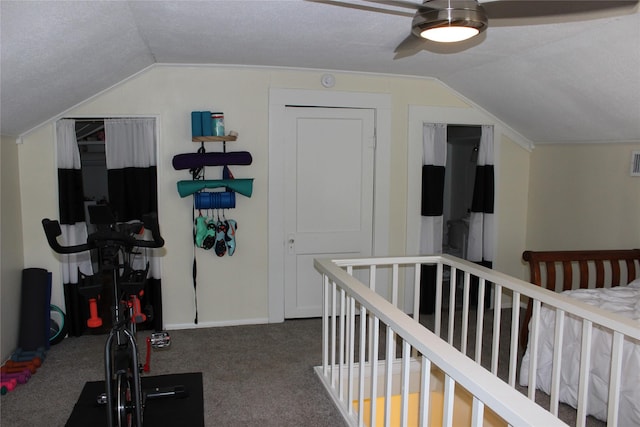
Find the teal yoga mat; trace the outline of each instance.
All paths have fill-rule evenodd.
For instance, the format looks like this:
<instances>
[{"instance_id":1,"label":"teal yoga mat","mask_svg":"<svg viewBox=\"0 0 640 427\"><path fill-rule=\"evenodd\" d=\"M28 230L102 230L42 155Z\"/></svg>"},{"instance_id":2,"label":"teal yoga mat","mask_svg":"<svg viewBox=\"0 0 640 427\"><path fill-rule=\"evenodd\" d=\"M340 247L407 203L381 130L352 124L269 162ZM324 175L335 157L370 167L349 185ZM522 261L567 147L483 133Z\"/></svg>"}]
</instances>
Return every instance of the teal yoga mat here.
<instances>
[{"instance_id":1,"label":"teal yoga mat","mask_svg":"<svg viewBox=\"0 0 640 427\"><path fill-rule=\"evenodd\" d=\"M179 181L177 184L178 191L181 197L185 197L193 194L206 188L216 188L225 187L232 191L239 193L247 197L251 197L252 191L253 178L241 178L237 179L207 180L201 180Z\"/></svg>"}]
</instances>

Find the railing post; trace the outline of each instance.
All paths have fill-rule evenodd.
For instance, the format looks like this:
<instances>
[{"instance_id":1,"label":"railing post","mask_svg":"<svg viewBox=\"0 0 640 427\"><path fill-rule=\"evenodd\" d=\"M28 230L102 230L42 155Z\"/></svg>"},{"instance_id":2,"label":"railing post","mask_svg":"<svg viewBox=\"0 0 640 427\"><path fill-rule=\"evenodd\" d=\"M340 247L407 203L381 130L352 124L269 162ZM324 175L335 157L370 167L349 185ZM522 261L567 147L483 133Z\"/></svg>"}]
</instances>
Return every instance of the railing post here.
<instances>
[{"instance_id":1,"label":"railing post","mask_svg":"<svg viewBox=\"0 0 640 427\"><path fill-rule=\"evenodd\" d=\"M591 354L592 332L592 321L583 318L581 355L580 362L580 371L578 388L577 417L576 425L579 427L584 427L586 423L587 409L587 403L589 388L589 377Z\"/></svg>"},{"instance_id":2,"label":"railing post","mask_svg":"<svg viewBox=\"0 0 640 427\"><path fill-rule=\"evenodd\" d=\"M348 392L347 397L348 413L353 414L353 406L354 394L353 390L354 386L354 376L355 338L356 334L355 327L355 300L353 297L349 297L349 302L348 306L349 310L349 345L348 368Z\"/></svg>"},{"instance_id":3,"label":"railing post","mask_svg":"<svg viewBox=\"0 0 640 427\"><path fill-rule=\"evenodd\" d=\"M365 373L366 335L367 311L365 307L361 304L360 313L360 332L359 355L359 377L358 408L358 424L363 427L364 424L364 391Z\"/></svg>"},{"instance_id":4,"label":"railing post","mask_svg":"<svg viewBox=\"0 0 640 427\"><path fill-rule=\"evenodd\" d=\"M620 385L622 361L623 353L624 335L618 332L614 332L613 335L611 362L611 369L609 385L608 404L608 411L607 424L613 426L618 425L618 415L620 391Z\"/></svg>"},{"instance_id":5,"label":"railing post","mask_svg":"<svg viewBox=\"0 0 640 427\"><path fill-rule=\"evenodd\" d=\"M372 348L373 350L369 361L371 368L371 390L370 425L373 426L377 425L377 399L378 377L378 361L379 339L379 319L376 317L372 317L371 322Z\"/></svg>"},{"instance_id":6,"label":"railing post","mask_svg":"<svg viewBox=\"0 0 640 427\"><path fill-rule=\"evenodd\" d=\"M491 371L492 373L497 376L498 370L498 360L500 345L501 316L502 294L502 286L498 284L495 284L494 307L493 330L493 338L491 356L492 354Z\"/></svg>"},{"instance_id":7,"label":"railing post","mask_svg":"<svg viewBox=\"0 0 640 427\"><path fill-rule=\"evenodd\" d=\"M453 338L454 338L455 318L456 291L457 273L457 269L452 267L451 270L449 288L449 300L448 333L448 337L447 341L450 345L454 345Z\"/></svg>"},{"instance_id":8,"label":"railing post","mask_svg":"<svg viewBox=\"0 0 640 427\"><path fill-rule=\"evenodd\" d=\"M529 349L530 355L529 375L528 384L528 396L530 400L535 401L536 381L538 361L539 330L540 308L542 303L538 300L533 300L533 310L531 319L532 325L532 329L529 335L530 342L531 344Z\"/></svg>"},{"instance_id":9,"label":"railing post","mask_svg":"<svg viewBox=\"0 0 640 427\"><path fill-rule=\"evenodd\" d=\"M485 278L479 278L477 300L477 318L476 322L477 326L476 335L476 350L475 359L476 363L481 363L481 355L482 343L484 320L484 306L485 284Z\"/></svg>"},{"instance_id":10,"label":"railing post","mask_svg":"<svg viewBox=\"0 0 640 427\"><path fill-rule=\"evenodd\" d=\"M326 376L328 375L329 360L328 357L328 336L329 330L328 326L329 316L329 279L327 275L323 274L322 296L323 300L322 319L322 363L323 375Z\"/></svg>"},{"instance_id":11,"label":"railing post","mask_svg":"<svg viewBox=\"0 0 640 427\"><path fill-rule=\"evenodd\" d=\"M435 311L434 315L435 319L434 333L438 336L440 336L441 328L441 321L442 299L442 294L443 272L443 262L438 262L437 267L436 280Z\"/></svg>"},{"instance_id":12,"label":"railing post","mask_svg":"<svg viewBox=\"0 0 640 427\"><path fill-rule=\"evenodd\" d=\"M565 312L557 308L556 313L556 322L554 336L554 349L552 373L552 378L550 400L550 412L557 416L559 405L559 397L561 374L560 376L562 361L562 348L564 337L564 330Z\"/></svg>"},{"instance_id":13,"label":"railing post","mask_svg":"<svg viewBox=\"0 0 640 427\"><path fill-rule=\"evenodd\" d=\"M330 330L331 338L330 352L331 364L331 384L335 389L336 377L336 323L336 283L332 280L331 295L331 332Z\"/></svg>"},{"instance_id":14,"label":"railing post","mask_svg":"<svg viewBox=\"0 0 640 427\"><path fill-rule=\"evenodd\" d=\"M419 426L425 426L429 425L430 410L431 384L431 361L427 357L421 355L421 377L420 400Z\"/></svg>"},{"instance_id":15,"label":"railing post","mask_svg":"<svg viewBox=\"0 0 640 427\"><path fill-rule=\"evenodd\" d=\"M403 340L402 347L402 355L401 400L401 426L407 426L408 422L409 400L409 371L410 357L409 357L411 348L408 342Z\"/></svg>"},{"instance_id":16,"label":"railing post","mask_svg":"<svg viewBox=\"0 0 640 427\"><path fill-rule=\"evenodd\" d=\"M515 387L515 385L517 370L518 344L519 345L518 333L520 329L519 322L520 324L520 310L521 296L519 292L513 290L512 301L512 313L510 342L509 363L509 374L508 383L511 387Z\"/></svg>"},{"instance_id":17,"label":"railing post","mask_svg":"<svg viewBox=\"0 0 640 427\"><path fill-rule=\"evenodd\" d=\"M342 287L340 290L340 313L339 336L339 343L338 347L339 355L338 359L339 373L338 379L339 389L339 396L340 400L344 400L344 382L345 352L346 348L345 333L345 323L346 319L345 312L346 307L345 306L346 301L345 298L345 291Z\"/></svg>"}]
</instances>

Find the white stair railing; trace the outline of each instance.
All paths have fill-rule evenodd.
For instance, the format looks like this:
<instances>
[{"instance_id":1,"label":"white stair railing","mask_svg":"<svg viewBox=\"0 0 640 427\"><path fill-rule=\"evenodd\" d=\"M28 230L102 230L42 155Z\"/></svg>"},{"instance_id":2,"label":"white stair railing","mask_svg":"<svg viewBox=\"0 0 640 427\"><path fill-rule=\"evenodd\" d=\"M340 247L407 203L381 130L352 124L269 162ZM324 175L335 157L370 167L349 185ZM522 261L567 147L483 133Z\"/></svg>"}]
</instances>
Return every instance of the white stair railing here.
<instances>
[{"instance_id":1,"label":"white stair railing","mask_svg":"<svg viewBox=\"0 0 640 427\"><path fill-rule=\"evenodd\" d=\"M590 346L592 326L597 325L614 331L609 399L609 423L616 422L621 371L622 343L626 340L640 340L640 332L636 323L478 265L446 255L436 256L334 260L315 260L315 267L323 276L323 362L317 372L350 425L391 425L391 416L399 417L402 425L410 425L409 418L425 427L435 412L441 412L444 426L454 425L453 416L459 414L460 396L471 393L470 425L488 425L488 414L497 414L500 421L512 425L565 425L557 419L560 355L554 354L553 386L549 411L530 401L535 398L537 354L537 328L541 304L554 306L559 320L556 324L556 348L561 348L565 314L587 320L583 322L583 352ZM520 310L512 310L511 316L501 317L502 310L493 310L493 316L486 316L485 295L489 297L491 307L520 307L523 297L533 299L532 329L530 334L529 399L514 389L517 375ZM423 265L436 265L435 311L430 331L419 323L420 271ZM584 425L586 417L586 398L588 391L588 357L582 357L580 388L576 425ZM408 311L414 314L412 319L399 309L400 277L413 278L413 304ZM457 277L461 277L462 320L456 317ZM503 380L498 378L501 346L508 355ZM353 277L355 271L374 289L388 289L389 295L380 295ZM510 328L508 344L500 341L502 327ZM483 343L483 328L493 332L491 342ZM441 408L429 408L436 401L432 394L442 395ZM471 296L472 282L478 290L474 305ZM382 286L379 274L390 280L389 286ZM446 319L440 318L447 303ZM447 291L445 276L449 277L448 296ZM383 414L383 423L379 424L379 414ZM468 340L473 343L473 349L468 348ZM470 308L475 305L475 317Z\"/></svg>"}]
</instances>

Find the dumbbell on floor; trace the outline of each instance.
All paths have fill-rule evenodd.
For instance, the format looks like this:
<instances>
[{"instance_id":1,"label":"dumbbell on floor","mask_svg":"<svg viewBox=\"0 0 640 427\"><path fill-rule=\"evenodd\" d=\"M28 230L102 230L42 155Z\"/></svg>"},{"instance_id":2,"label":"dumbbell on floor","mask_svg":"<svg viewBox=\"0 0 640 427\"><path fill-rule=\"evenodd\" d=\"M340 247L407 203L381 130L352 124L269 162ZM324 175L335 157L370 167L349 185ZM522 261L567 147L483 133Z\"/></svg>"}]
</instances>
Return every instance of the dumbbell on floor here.
<instances>
[{"instance_id":1,"label":"dumbbell on floor","mask_svg":"<svg viewBox=\"0 0 640 427\"><path fill-rule=\"evenodd\" d=\"M0 382L0 394L4 395L5 394L10 391L13 391L17 385L17 380L13 379L5 381L4 380Z\"/></svg>"},{"instance_id":2,"label":"dumbbell on floor","mask_svg":"<svg viewBox=\"0 0 640 427\"><path fill-rule=\"evenodd\" d=\"M46 350L41 347L36 350L24 350L19 348L14 351L11 356L11 360L17 362L23 362L32 360L36 358L40 359L40 361L44 360L46 356Z\"/></svg>"},{"instance_id":3,"label":"dumbbell on floor","mask_svg":"<svg viewBox=\"0 0 640 427\"><path fill-rule=\"evenodd\" d=\"M9 360L0 368L0 373L11 373L20 372L26 369L33 374L37 372L38 366L31 361L21 362L16 362Z\"/></svg>"},{"instance_id":4,"label":"dumbbell on floor","mask_svg":"<svg viewBox=\"0 0 640 427\"><path fill-rule=\"evenodd\" d=\"M0 381L7 381L12 379L16 380L18 384L24 384L30 379L31 375L30 371L26 370L25 370L21 372L9 373L1 373L0 376Z\"/></svg>"}]
</instances>

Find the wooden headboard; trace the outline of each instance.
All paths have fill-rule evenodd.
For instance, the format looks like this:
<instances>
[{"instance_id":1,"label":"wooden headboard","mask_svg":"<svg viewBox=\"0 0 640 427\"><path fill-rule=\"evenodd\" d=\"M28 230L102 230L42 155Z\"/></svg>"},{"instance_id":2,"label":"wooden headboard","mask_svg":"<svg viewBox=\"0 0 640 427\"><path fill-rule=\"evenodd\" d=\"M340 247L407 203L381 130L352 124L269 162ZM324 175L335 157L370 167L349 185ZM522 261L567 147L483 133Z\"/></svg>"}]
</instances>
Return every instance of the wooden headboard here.
<instances>
[{"instance_id":1,"label":"wooden headboard","mask_svg":"<svg viewBox=\"0 0 640 427\"><path fill-rule=\"evenodd\" d=\"M522 256L523 260L529 263L530 271L530 282L538 286L557 292L581 288L604 288L628 284L635 279L640 276L640 249L630 249L628 250L593 250L571 251L525 251ZM521 326L520 343L522 349L526 347L528 339L528 324L531 317L532 305L531 300L527 307L524 320Z\"/></svg>"}]
</instances>

